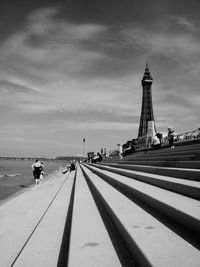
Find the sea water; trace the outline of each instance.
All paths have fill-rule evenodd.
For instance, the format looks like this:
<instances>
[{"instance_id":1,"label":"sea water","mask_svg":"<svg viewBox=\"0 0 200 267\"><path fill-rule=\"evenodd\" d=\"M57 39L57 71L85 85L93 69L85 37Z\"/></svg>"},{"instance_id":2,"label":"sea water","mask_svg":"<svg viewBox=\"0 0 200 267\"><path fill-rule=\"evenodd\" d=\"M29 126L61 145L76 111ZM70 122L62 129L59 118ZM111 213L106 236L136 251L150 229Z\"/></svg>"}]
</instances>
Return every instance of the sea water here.
<instances>
[{"instance_id":1,"label":"sea water","mask_svg":"<svg viewBox=\"0 0 200 267\"><path fill-rule=\"evenodd\" d=\"M33 183L34 185L33 172L31 166L34 162L35 161L28 160L24 160L16 159L18 160L5 159L1 159L0 162L0 200L1 200L17 192L22 189L32 185ZM44 179L48 177L49 175L58 172L64 168L68 162L64 161L43 161L45 174L44 175Z\"/></svg>"}]
</instances>

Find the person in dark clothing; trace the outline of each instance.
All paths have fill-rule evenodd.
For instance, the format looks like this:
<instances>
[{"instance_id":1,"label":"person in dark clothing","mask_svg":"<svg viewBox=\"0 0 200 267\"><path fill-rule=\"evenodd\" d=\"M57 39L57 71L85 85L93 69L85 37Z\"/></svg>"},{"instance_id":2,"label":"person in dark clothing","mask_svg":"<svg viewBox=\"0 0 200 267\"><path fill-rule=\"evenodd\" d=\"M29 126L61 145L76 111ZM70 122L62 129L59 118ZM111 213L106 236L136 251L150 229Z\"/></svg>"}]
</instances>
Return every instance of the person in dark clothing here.
<instances>
[{"instance_id":1,"label":"person in dark clothing","mask_svg":"<svg viewBox=\"0 0 200 267\"><path fill-rule=\"evenodd\" d=\"M174 143L175 135L175 131L171 128L169 126L168 131L168 136L169 146L170 148L174 148Z\"/></svg>"},{"instance_id":2,"label":"person in dark clothing","mask_svg":"<svg viewBox=\"0 0 200 267\"><path fill-rule=\"evenodd\" d=\"M69 170L70 172L75 170L76 168L76 163L74 159L74 161L70 161L70 165L68 165L66 166L66 170L62 171L62 174L64 174L68 172Z\"/></svg>"},{"instance_id":3,"label":"person in dark clothing","mask_svg":"<svg viewBox=\"0 0 200 267\"><path fill-rule=\"evenodd\" d=\"M123 156L126 157L128 155L130 155L134 153L135 151L135 141L131 140L132 141L127 141L127 143L123 145Z\"/></svg>"},{"instance_id":4,"label":"person in dark clothing","mask_svg":"<svg viewBox=\"0 0 200 267\"><path fill-rule=\"evenodd\" d=\"M163 139L163 134L162 133L158 131L155 135L159 140L160 141L160 145L162 145Z\"/></svg>"},{"instance_id":5,"label":"person in dark clothing","mask_svg":"<svg viewBox=\"0 0 200 267\"><path fill-rule=\"evenodd\" d=\"M36 159L34 164L32 166L33 174L35 181L36 185L38 184L40 180L41 172L43 171L44 165L37 159Z\"/></svg>"},{"instance_id":6,"label":"person in dark clothing","mask_svg":"<svg viewBox=\"0 0 200 267\"><path fill-rule=\"evenodd\" d=\"M69 168L70 172L75 170L75 168L76 166L74 161L71 161L70 164Z\"/></svg>"},{"instance_id":7,"label":"person in dark clothing","mask_svg":"<svg viewBox=\"0 0 200 267\"><path fill-rule=\"evenodd\" d=\"M102 156L98 151L97 154L92 160L92 163L98 163L102 161L103 160Z\"/></svg>"},{"instance_id":8,"label":"person in dark clothing","mask_svg":"<svg viewBox=\"0 0 200 267\"><path fill-rule=\"evenodd\" d=\"M96 161L98 163L102 161L103 160L102 156L98 151Z\"/></svg>"}]
</instances>

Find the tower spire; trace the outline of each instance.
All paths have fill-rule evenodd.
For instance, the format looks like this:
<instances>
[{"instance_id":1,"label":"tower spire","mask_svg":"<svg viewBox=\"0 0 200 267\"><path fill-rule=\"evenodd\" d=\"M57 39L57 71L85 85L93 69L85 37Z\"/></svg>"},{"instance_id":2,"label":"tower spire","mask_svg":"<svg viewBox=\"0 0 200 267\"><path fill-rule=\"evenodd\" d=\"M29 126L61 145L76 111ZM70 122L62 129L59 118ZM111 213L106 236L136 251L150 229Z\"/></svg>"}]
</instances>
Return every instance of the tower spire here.
<instances>
[{"instance_id":1,"label":"tower spire","mask_svg":"<svg viewBox=\"0 0 200 267\"><path fill-rule=\"evenodd\" d=\"M144 81L145 79L148 80L149 79L153 81L152 77L150 73L148 62L148 60L146 63L145 70L143 78Z\"/></svg>"},{"instance_id":2,"label":"tower spire","mask_svg":"<svg viewBox=\"0 0 200 267\"><path fill-rule=\"evenodd\" d=\"M138 134L138 138L142 137L146 135L148 130L148 123L149 121L154 122L153 106L152 101L152 97L151 86L153 82L153 79L150 73L148 62L146 62L145 71L141 82L142 84L143 89L142 106L141 111L140 124Z\"/></svg>"},{"instance_id":3,"label":"tower spire","mask_svg":"<svg viewBox=\"0 0 200 267\"><path fill-rule=\"evenodd\" d=\"M145 71L149 71L148 62L147 60L146 62L146 66Z\"/></svg>"}]
</instances>

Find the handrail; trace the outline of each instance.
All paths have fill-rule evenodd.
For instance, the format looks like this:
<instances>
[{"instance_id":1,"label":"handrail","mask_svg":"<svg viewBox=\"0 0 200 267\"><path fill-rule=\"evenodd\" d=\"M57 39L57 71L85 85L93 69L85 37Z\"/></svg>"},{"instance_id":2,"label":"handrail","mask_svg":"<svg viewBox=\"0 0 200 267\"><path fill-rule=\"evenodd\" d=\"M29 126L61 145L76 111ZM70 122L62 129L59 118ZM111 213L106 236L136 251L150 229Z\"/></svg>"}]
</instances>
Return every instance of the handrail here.
<instances>
[{"instance_id":1,"label":"handrail","mask_svg":"<svg viewBox=\"0 0 200 267\"><path fill-rule=\"evenodd\" d=\"M197 129L192 131L190 131L183 133L177 135L176 139L179 139L174 141L180 141L184 140L193 139L200 138L200 128Z\"/></svg>"}]
</instances>

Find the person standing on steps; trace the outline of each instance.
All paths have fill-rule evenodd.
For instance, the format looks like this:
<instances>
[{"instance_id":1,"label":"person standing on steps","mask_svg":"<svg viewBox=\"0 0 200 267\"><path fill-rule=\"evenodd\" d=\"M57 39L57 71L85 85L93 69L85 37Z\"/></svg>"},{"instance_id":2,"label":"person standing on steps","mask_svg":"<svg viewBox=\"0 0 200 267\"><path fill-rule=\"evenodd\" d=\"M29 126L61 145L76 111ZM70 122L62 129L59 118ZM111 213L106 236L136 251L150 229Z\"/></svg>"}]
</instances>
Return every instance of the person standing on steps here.
<instances>
[{"instance_id":1,"label":"person standing on steps","mask_svg":"<svg viewBox=\"0 0 200 267\"><path fill-rule=\"evenodd\" d=\"M123 157L123 150L121 145L119 144L117 144L117 148L120 159L124 158Z\"/></svg>"},{"instance_id":2,"label":"person standing on steps","mask_svg":"<svg viewBox=\"0 0 200 267\"><path fill-rule=\"evenodd\" d=\"M38 185L40 180L41 172L43 171L44 165L37 159L36 159L34 164L32 164L33 175L35 180L35 184Z\"/></svg>"},{"instance_id":3,"label":"person standing on steps","mask_svg":"<svg viewBox=\"0 0 200 267\"><path fill-rule=\"evenodd\" d=\"M163 141L163 134L161 132L157 131L155 135L159 140L160 144L160 147L162 145Z\"/></svg>"},{"instance_id":4,"label":"person standing on steps","mask_svg":"<svg viewBox=\"0 0 200 267\"><path fill-rule=\"evenodd\" d=\"M175 135L175 131L170 127L168 127L168 138L169 146L170 148L174 148L174 143Z\"/></svg>"}]
</instances>

